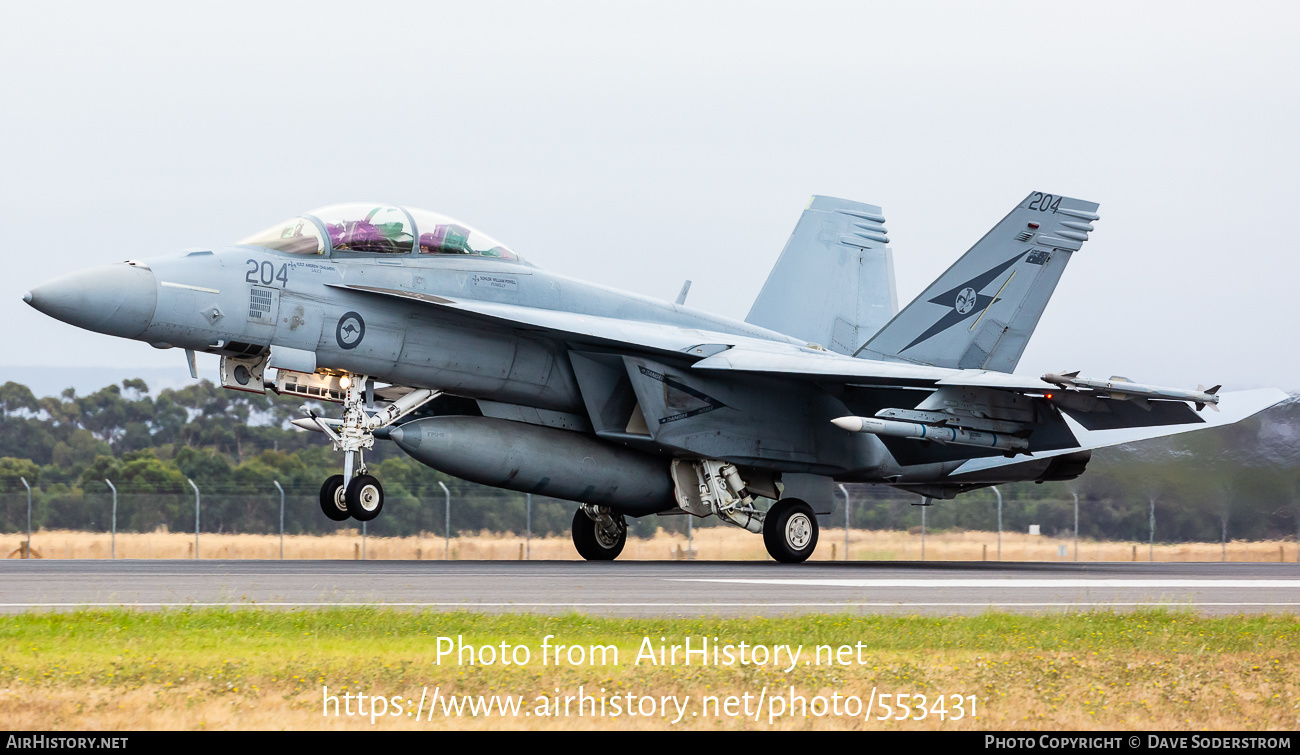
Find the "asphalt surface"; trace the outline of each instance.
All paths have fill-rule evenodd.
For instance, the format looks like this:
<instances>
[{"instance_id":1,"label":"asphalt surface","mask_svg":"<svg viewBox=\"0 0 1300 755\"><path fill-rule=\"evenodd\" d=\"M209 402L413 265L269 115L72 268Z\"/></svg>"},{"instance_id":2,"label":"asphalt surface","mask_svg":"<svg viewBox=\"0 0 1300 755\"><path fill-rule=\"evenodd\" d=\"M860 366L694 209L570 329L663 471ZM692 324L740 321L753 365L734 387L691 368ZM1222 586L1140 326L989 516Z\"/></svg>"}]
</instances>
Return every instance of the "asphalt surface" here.
<instances>
[{"instance_id":1,"label":"asphalt surface","mask_svg":"<svg viewBox=\"0 0 1300 755\"><path fill-rule=\"evenodd\" d=\"M0 611L69 610L86 607L125 606L152 609L173 606L226 605L292 609L336 605L385 605L427 610L505 612L579 612L628 616L745 616L835 612L944 615L980 613L991 610L1035 613L1162 606L1208 614L1300 613L1300 565L1293 563L970 563L950 562L814 563L795 566L752 562L560 562L320 561L0 560Z\"/></svg>"}]
</instances>

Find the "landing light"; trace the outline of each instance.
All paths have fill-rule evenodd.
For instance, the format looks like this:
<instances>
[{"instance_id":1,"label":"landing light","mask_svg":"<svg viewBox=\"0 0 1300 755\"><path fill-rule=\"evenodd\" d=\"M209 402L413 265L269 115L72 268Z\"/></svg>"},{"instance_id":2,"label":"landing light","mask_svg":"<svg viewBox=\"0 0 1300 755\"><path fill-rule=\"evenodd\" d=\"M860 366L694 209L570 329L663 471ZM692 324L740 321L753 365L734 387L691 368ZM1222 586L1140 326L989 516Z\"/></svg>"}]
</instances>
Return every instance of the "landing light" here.
<instances>
[{"instance_id":1,"label":"landing light","mask_svg":"<svg viewBox=\"0 0 1300 755\"><path fill-rule=\"evenodd\" d=\"M340 387L346 390L351 387L351 378L346 375L340 378L339 383Z\"/></svg>"}]
</instances>

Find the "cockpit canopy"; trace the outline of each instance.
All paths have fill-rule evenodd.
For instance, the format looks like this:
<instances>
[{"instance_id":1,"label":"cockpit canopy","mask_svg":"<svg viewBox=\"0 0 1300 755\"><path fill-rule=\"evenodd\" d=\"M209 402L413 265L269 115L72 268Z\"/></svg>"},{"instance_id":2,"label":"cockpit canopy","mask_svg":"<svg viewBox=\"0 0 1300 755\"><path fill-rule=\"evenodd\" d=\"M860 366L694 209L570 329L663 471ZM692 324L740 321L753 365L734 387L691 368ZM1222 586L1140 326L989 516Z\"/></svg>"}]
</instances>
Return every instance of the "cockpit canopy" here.
<instances>
[{"instance_id":1,"label":"cockpit canopy","mask_svg":"<svg viewBox=\"0 0 1300 755\"><path fill-rule=\"evenodd\" d=\"M330 255L336 253L367 255L373 254L468 255L523 262L513 251L486 235L456 220L431 211L365 203L349 203L323 207L278 224L242 240L237 243L259 246L295 255Z\"/></svg>"}]
</instances>

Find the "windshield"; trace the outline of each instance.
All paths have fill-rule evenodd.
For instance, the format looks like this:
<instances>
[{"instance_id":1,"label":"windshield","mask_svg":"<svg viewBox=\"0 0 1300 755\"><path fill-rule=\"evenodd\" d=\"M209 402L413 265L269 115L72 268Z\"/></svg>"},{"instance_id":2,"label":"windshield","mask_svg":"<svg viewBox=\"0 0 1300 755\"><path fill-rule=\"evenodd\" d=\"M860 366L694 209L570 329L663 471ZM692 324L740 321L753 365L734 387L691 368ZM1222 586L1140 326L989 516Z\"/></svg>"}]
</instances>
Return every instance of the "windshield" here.
<instances>
[{"instance_id":1,"label":"windshield","mask_svg":"<svg viewBox=\"0 0 1300 755\"><path fill-rule=\"evenodd\" d=\"M238 242L298 255L323 255L326 251L365 254L411 254L417 251L421 255L465 255L527 264L512 250L489 236L447 216L430 211L367 203L349 203L326 206L273 226Z\"/></svg>"},{"instance_id":2,"label":"windshield","mask_svg":"<svg viewBox=\"0 0 1300 755\"><path fill-rule=\"evenodd\" d=\"M366 253L409 254L412 250L414 237L412 228L406 213L398 207L371 204L351 203L330 206L311 211L309 214L319 219L329 232L332 250Z\"/></svg>"},{"instance_id":3,"label":"windshield","mask_svg":"<svg viewBox=\"0 0 1300 755\"><path fill-rule=\"evenodd\" d=\"M237 243L260 246L292 254L311 255L319 255L324 253L325 245L322 235L314 222L304 216L290 219L244 239Z\"/></svg>"},{"instance_id":4,"label":"windshield","mask_svg":"<svg viewBox=\"0 0 1300 755\"><path fill-rule=\"evenodd\" d=\"M497 258L510 261L520 261L517 254L494 239L449 217L426 210L411 209L410 213L415 221L419 236L419 254L470 255Z\"/></svg>"}]
</instances>

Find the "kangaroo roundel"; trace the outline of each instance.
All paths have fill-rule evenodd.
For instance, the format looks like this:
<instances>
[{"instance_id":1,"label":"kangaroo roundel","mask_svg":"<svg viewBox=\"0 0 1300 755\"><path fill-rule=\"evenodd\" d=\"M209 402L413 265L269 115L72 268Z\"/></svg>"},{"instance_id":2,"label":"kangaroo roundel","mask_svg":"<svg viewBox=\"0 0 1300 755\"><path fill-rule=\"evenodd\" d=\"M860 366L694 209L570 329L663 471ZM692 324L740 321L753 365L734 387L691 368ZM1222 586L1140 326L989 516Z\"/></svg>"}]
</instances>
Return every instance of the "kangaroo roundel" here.
<instances>
[{"instance_id":1,"label":"kangaroo roundel","mask_svg":"<svg viewBox=\"0 0 1300 755\"><path fill-rule=\"evenodd\" d=\"M364 337L365 331L365 324L361 315L356 312L348 312L341 317L336 328L336 340L341 349L349 350L358 346Z\"/></svg>"}]
</instances>

